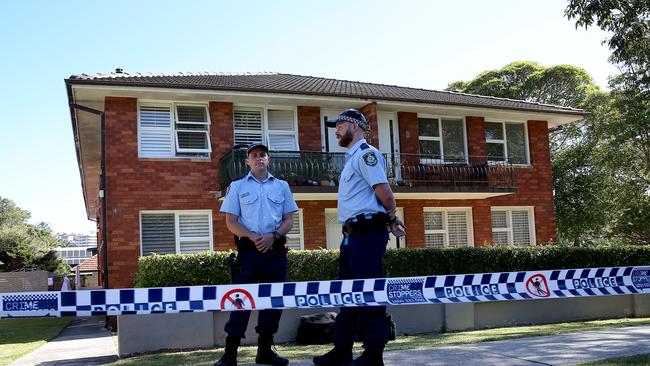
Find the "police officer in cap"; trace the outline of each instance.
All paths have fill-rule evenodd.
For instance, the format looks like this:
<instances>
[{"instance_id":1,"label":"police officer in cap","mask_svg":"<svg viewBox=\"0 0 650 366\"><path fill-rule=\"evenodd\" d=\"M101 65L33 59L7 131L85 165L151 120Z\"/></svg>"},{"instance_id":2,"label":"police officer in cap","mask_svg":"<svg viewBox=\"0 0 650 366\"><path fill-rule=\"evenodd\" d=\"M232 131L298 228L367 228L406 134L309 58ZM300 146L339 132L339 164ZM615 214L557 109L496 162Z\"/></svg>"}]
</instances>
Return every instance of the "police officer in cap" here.
<instances>
[{"instance_id":1,"label":"police officer in cap","mask_svg":"<svg viewBox=\"0 0 650 366\"><path fill-rule=\"evenodd\" d=\"M335 127L339 145L347 148L346 161L339 180L338 205L338 221L343 224L344 237L340 247L339 272L339 279L384 278L383 261L390 232L399 237L404 236L406 228L396 216L396 203L386 175L386 165L383 155L376 149L368 144L363 137L369 126L364 114L354 108L343 111L335 120L325 122L328 127ZM324 355L315 357L312 362L319 366L360 365L376 366L383 365L383 350L388 337L388 327L386 319L385 306L373 307L342 307L335 322L334 348ZM364 351L358 359L352 360L352 349L357 326L362 333L364 344Z\"/></svg>"},{"instance_id":2,"label":"police officer in cap","mask_svg":"<svg viewBox=\"0 0 650 366\"><path fill-rule=\"evenodd\" d=\"M268 172L269 156L267 147L260 143L248 145L246 163L250 168L250 172L245 176L232 182L221 207L221 212L226 214L226 226L234 235L238 253L239 270L234 274L233 282L238 284L284 282L287 278L286 236L293 224L293 214L298 208L286 181L278 179ZM288 360L280 356L272 350L273 336L277 331L282 310L276 309L260 310L256 331L259 336L256 363L283 366L288 364ZM237 350L245 333L250 315L250 311L233 311L225 326L226 338L225 354L214 366L237 366Z\"/></svg>"}]
</instances>

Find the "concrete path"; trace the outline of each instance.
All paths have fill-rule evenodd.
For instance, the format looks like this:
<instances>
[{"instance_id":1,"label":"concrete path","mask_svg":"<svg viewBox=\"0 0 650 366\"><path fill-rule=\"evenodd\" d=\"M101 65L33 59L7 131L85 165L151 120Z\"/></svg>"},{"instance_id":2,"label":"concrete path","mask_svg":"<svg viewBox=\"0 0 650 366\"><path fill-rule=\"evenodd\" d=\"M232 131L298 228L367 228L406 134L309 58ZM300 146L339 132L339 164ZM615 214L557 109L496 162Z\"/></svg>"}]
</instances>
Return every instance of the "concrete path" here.
<instances>
[{"instance_id":1,"label":"concrete path","mask_svg":"<svg viewBox=\"0 0 650 366\"><path fill-rule=\"evenodd\" d=\"M535 337L434 348L385 352L385 365L403 366L474 365L524 366L541 365L569 365L609 358L629 356L639 354L650 353L650 326L641 326L615 329L570 333L554 336ZM14 362L9 366L24 366L28 365L51 366L96 365L112 362L118 359L116 348L109 332L103 326L103 317L91 317L87 318L77 318L57 337L32 353ZM311 360L292 360L290 366L313 366Z\"/></svg>"},{"instance_id":2,"label":"concrete path","mask_svg":"<svg viewBox=\"0 0 650 366\"><path fill-rule=\"evenodd\" d=\"M100 317L92 317L74 318L70 324L55 338L31 353L13 362L9 366L30 366L34 365L45 366L99 365L117 360L117 350L110 333L104 326L104 316Z\"/></svg>"},{"instance_id":3,"label":"concrete path","mask_svg":"<svg viewBox=\"0 0 650 366\"><path fill-rule=\"evenodd\" d=\"M386 365L401 366L433 366L444 365L483 366L488 365L501 366L568 365L610 358L630 356L638 354L650 353L650 326L641 326L606 330L570 333L554 336L534 337L509 340L477 343L464 345L423 349L386 352L384 357ZM311 360L302 360L289 363L293 366L312 366Z\"/></svg>"}]
</instances>

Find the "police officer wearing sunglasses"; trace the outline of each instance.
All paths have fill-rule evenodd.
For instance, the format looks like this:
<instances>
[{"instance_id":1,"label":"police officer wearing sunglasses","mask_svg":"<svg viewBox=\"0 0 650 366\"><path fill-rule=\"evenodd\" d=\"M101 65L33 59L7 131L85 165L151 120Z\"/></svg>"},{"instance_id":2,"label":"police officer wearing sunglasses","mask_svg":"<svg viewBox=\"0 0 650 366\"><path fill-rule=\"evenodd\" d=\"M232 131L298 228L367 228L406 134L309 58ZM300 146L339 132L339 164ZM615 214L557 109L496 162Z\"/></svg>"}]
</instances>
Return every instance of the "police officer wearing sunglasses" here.
<instances>
[{"instance_id":1,"label":"police officer wearing sunglasses","mask_svg":"<svg viewBox=\"0 0 650 366\"><path fill-rule=\"evenodd\" d=\"M226 226L234 234L238 253L238 270L233 272L233 284L285 282L287 278L286 236L293 224L293 214L298 208L286 181L278 179L268 172L269 156L267 147L259 142L248 146L246 164L250 166L250 171L246 176L232 182L221 207L221 212L226 214ZM280 356L272 350L273 336L277 331L282 309L268 309L260 311L256 331L259 336L256 363L283 366L288 364L288 360ZM233 311L225 326L226 336L225 354L214 366L237 366L237 350L245 334L251 311ZM234 306L242 306L243 299L238 301Z\"/></svg>"},{"instance_id":2,"label":"police officer wearing sunglasses","mask_svg":"<svg viewBox=\"0 0 650 366\"><path fill-rule=\"evenodd\" d=\"M333 120L326 122L327 127L336 128L336 136L340 146L348 148L346 155L346 162L339 181L338 204L338 221L343 224L344 237L340 247L339 272L339 279L384 278L383 260L390 232L399 237L404 236L406 228L396 216L396 203L386 175L386 165L383 155L375 148L369 145L363 137L369 126L364 114L355 109L347 109ZM362 366L376 366L383 365L383 350L388 337L388 328L386 319L385 306L371 307L342 307L336 319L333 349L327 353L313 359L314 364L320 366L336 366L343 365ZM358 359L352 360L352 349L357 326L362 333L364 344L364 351Z\"/></svg>"}]
</instances>

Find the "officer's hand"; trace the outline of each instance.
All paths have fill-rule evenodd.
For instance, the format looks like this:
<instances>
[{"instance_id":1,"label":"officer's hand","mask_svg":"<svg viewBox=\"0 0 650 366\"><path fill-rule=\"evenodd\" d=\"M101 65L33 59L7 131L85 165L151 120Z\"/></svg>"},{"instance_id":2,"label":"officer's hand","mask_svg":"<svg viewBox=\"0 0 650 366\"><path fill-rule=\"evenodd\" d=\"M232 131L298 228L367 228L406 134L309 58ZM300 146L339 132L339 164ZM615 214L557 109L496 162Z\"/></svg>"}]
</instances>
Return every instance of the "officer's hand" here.
<instances>
[{"instance_id":1,"label":"officer's hand","mask_svg":"<svg viewBox=\"0 0 650 366\"><path fill-rule=\"evenodd\" d=\"M390 231L397 237L401 237L406 235L406 228L402 221L398 218L396 218L396 221L391 224L389 224Z\"/></svg>"},{"instance_id":2,"label":"officer's hand","mask_svg":"<svg viewBox=\"0 0 650 366\"><path fill-rule=\"evenodd\" d=\"M274 241L273 234L265 234L263 235L259 235L255 240L251 239L253 240L258 251L262 253L265 253L271 249Z\"/></svg>"}]
</instances>

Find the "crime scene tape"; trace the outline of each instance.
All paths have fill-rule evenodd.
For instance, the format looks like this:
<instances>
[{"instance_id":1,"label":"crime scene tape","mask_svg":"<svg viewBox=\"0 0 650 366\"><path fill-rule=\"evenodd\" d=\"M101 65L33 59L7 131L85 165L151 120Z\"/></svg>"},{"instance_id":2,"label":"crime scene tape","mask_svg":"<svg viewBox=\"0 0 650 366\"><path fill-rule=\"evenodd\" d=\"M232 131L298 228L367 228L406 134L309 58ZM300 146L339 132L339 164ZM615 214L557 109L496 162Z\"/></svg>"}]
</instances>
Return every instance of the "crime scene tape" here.
<instances>
[{"instance_id":1,"label":"crime scene tape","mask_svg":"<svg viewBox=\"0 0 650 366\"><path fill-rule=\"evenodd\" d=\"M217 285L151 288L108 289L50 292L0 293L1 310L0 318L82 316L252 310L355 306L458 303L620 295L650 293L650 266L636 267L615 267L492 273L368 279L233 285Z\"/></svg>"}]
</instances>

